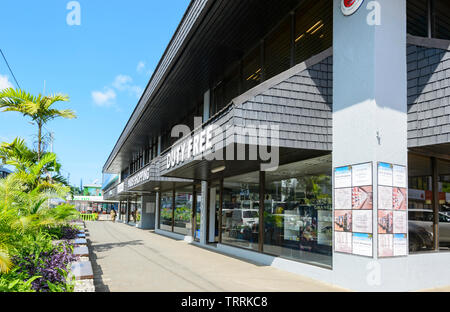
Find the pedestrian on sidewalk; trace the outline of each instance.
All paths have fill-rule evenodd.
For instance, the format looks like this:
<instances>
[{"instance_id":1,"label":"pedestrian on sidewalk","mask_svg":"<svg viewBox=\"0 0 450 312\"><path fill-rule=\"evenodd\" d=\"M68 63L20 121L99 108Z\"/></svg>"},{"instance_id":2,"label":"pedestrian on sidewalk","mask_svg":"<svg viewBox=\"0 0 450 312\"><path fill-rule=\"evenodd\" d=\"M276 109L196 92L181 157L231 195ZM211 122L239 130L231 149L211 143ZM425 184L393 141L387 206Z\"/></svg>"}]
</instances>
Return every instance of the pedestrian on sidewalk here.
<instances>
[{"instance_id":1,"label":"pedestrian on sidewalk","mask_svg":"<svg viewBox=\"0 0 450 312\"><path fill-rule=\"evenodd\" d=\"M110 215L111 217L112 222L115 223L116 215L115 209L111 209Z\"/></svg>"}]
</instances>

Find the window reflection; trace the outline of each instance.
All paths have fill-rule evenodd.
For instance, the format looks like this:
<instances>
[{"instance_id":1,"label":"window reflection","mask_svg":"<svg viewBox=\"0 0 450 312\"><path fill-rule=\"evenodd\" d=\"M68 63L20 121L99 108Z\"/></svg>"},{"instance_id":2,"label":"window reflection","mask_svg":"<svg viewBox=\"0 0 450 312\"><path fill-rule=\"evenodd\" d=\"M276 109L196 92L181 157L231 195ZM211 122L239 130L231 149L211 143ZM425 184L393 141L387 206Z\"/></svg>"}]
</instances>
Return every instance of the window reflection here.
<instances>
[{"instance_id":1,"label":"window reflection","mask_svg":"<svg viewBox=\"0 0 450 312\"><path fill-rule=\"evenodd\" d=\"M173 196L172 192L161 193L161 200L160 221L160 229L163 230L168 231L172 231L172 214Z\"/></svg>"},{"instance_id":2,"label":"window reflection","mask_svg":"<svg viewBox=\"0 0 450 312\"><path fill-rule=\"evenodd\" d=\"M259 171L243 176L225 179L224 181L223 198L222 221L222 242L240 247L256 250L258 250L259 220Z\"/></svg>"},{"instance_id":3,"label":"window reflection","mask_svg":"<svg viewBox=\"0 0 450 312\"><path fill-rule=\"evenodd\" d=\"M437 165L438 169L439 181L439 221L439 246L441 250L449 250L450 246L450 162L448 161L438 160Z\"/></svg>"},{"instance_id":4,"label":"window reflection","mask_svg":"<svg viewBox=\"0 0 450 312\"><path fill-rule=\"evenodd\" d=\"M174 232L180 234L184 235L189 236L191 235L192 227L192 211L193 197L192 192L192 188L187 189L183 189L177 190L176 197L176 208L174 214Z\"/></svg>"},{"instance_id":5,"label":"window reflection","mask_svg":"<svg viewBox=\"0 0 450 312\"><path fill-rule=\"evenodd\" d=\"M303 162L280 167L278 171L274 173L267 172L266 181L264 223L265 227L264 240L264 252L297 260L331 266L332 240L332 210L331 163L327 163L326 159L322 159L323 165L317 166L314 174L308 173L312 169Z\"/></svg>"}]
</instances>

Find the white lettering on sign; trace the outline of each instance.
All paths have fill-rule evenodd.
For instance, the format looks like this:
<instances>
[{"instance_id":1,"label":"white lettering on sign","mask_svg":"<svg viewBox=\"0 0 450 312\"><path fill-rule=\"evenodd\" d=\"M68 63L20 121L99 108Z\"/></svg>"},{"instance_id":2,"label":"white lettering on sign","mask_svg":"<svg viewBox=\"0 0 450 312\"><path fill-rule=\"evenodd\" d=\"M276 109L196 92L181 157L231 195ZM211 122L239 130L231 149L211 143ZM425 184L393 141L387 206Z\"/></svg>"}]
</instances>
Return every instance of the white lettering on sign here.
<instances>
[{"instance_id":1,"label":"white lettering on sign","mask_svg":"<svg viewBox=\"0 0 450 312\"><path fill-rule=\"evenodd\" d=\"M130 178L129 178L127 182L128 188L131 188L149 179L150 177L150 168L147 168L142 171L138 173Z\"/></svg>"},{"instance_id":2,"label":"white lettering on sign","mask_svg":"<svg viewBox=\"0 0 450 312\"><path fill-rule=\"evenodd\" d=\"M118 185L117 190L118 193L122 193L124 190L124 183L122 183Z\"/></svg>"},{"instance_id":3,"label":"white lettering on sign","mask_svg":"<svg viewBox=\"0 0 450 312\"><path fill-rule=\"evenodd\" d=\"M203 153L208 152L212 149L213 125L207 127L207 129L203 130L196 134L192 137L190 136L172 148L172 150L168 153L167 158L167 169L174 167L194 157L194 158L198 156Z\"/></svg>"}]
</instances>

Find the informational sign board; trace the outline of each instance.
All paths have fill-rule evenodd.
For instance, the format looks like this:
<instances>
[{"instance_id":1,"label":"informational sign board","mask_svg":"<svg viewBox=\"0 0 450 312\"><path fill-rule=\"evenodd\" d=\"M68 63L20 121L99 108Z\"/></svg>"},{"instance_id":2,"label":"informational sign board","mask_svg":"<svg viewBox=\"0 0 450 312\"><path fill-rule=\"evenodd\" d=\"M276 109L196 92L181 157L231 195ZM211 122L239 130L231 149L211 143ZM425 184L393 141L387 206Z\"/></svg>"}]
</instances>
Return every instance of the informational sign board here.
<instances>
[{"instance_id":1,"label":"informational sign board","mask_svg":"<svg viewBox=\"0 0 450 312\"><path fill-rule=\"evenodd\" d=\"M387 257L406 256L408 251L407 246L408 217L407 212L407 201L408 197L407 188L407 167L381 162L378 165L378 214L377 218L378 240L378 258Z\"/></svg>"},{"instance_id":2,"label":"informational sign board","mask_svg":"<svg viewBox=\"0 0 450 312\"><path fill-rule=\"evenodd\" d=\"M334 174L334 238L335 252L344 253L368 257L373 257L373 168L372 163L366 163L336 168Z\"/></svg>"}]
</instances>

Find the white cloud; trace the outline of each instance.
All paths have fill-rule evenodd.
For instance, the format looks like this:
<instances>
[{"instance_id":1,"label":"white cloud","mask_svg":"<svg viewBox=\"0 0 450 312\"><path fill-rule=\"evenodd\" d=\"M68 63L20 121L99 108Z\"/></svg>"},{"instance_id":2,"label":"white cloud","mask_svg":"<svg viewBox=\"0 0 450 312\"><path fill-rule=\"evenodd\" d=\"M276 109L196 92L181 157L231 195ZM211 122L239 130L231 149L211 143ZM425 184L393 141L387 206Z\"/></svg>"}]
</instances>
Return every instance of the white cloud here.
<instances>
[{"instance_id":1,"label":"white cloud","mask_svg":"<svg viewBox=\"0 0 450 312\"><path fill-rule=\"evenodd\" d=\"M140 61L137 66L137 69L136 69L138 73L142 73L145 70L146 66L145 62L141 61Z\"/></svg>"},{"instance_id":2,"label":"white cloud","mask_svg":"<svg viewBox=\"0 0 450 312\"><path fill-rule=\"evenodd\" d=\"M6 89L9 88L13 88L13 86L9 81L9 80L8 76L4 75L6 76L0 75L0 90Z\"/></svg>"},{"instance_id":3,"label":"white cloud","mask_svg":"<svg viewBox=\"0 0 450 312\"><path fill-rule=\"evenodd\" d=\"M124 75L117 75L112 85L113 87L120 91L124 91L128 89L129 89L130 85L131 84L133 80L130 76Z\"/></svg>"},{"instance_id":4,"label":"white cloud","mask_svg":"<svg viewBox=\"0 0 450 312\"><path fill-rule=\"evenodd\" d=\"M94 102L97 106L106 107L113 105L116 98L116 94L114 90L109 88L105 88L104 92L100 91L93 91L92 93L92 97Z\"/></svg>"},{"instance_id":5,"label":"white cloud","mask_svg":"<svg viewBox=\"0 0 450 312\"><path fill-rule=\"evenodd\" d=\"M137 97L138 98L140 97L143 91L141 87L136 85L132 84L133 80L130 76L124 75L117 75L112 85L113 87L119 91L126 91L133 96Z\"/></svg>"}]
</instances>

